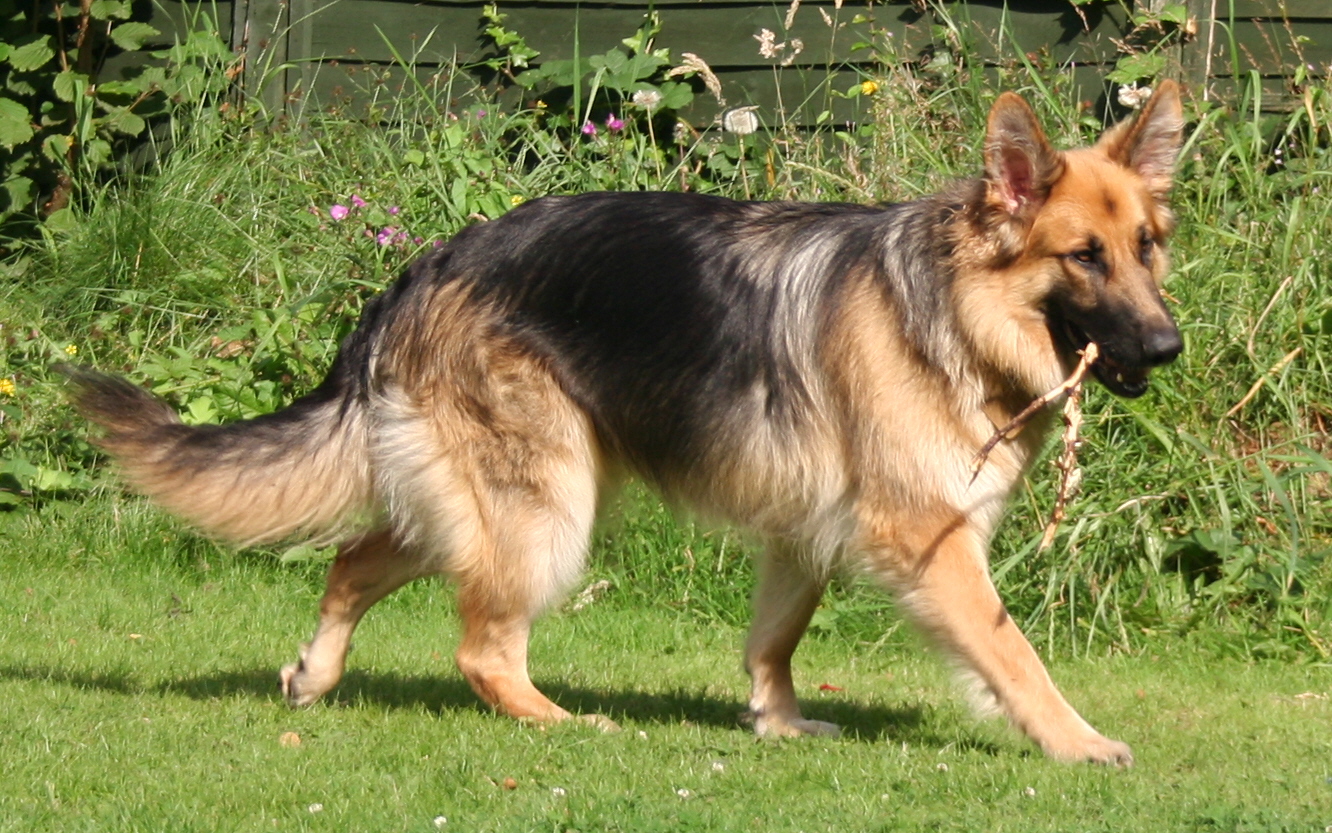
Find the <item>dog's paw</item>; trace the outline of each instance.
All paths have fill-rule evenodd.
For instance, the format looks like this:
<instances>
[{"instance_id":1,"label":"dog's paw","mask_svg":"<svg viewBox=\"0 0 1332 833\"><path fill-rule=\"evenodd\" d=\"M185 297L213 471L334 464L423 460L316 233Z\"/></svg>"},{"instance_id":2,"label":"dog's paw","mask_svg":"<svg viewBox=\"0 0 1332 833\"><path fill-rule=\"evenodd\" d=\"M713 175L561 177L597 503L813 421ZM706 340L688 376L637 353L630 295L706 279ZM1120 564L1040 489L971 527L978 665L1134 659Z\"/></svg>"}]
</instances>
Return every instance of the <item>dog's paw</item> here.
<instances>
[{"instance_id":1,"label":"dog's paw","mask_svg":"<svg viewBox=\"0 0 1332 833\"><path fill-rule=\"evenodd\" d=\"M604 733L617 733L621 731L621 727L614 721L604 715L596 714L577 715L574 719L578 722L591 727L595 728Z\"/></svg>"},{"instance_id":2,"label":"dog's paw","mask_svg":"<svg viewBox=\"0 0 1332 833\"><path fill-rule=\"evenodd\" d=\"M1093 763L1124 768L1131 767L1135 761L1130 747L1125 743L1101 737L1084 759Z\"/></svg>"},{"instance_id":3,"label":"dog's paw","mask_svg":"<svg viewBox=\"0 0 1332 833\"><path fill-rule=\"evenodd\" d=\"M805 719L800 717L781 719L763 715L751 715L754 731L759 737L770 738L789 738L809 736L826 737L839 737L842 729L837 724L821 721Z\"/></svg>"},{"instance_id":4,"label":"dog's paw","mask_svg":"<svg viewBox=\"0 0 1332 833\"><path fill-rule=\"evenodd\" d=\"M280 688L284 699L291 708L306 707L316 701L325 692L310 685L306 664L308 645L302 645L299 650L299 658L297 662L284 665L279 671Z\"/></svg>"},{"instance_id":5,"label":"dog's paw","mask_svg":"<svg viewBox=\"0 0 1332 833\"><path fill-rule=\"evenodd\" d=\"M1097 734L1092 737L1083 739L1077 743L1062 744L1045 750L1050 756L1058 760L1070 762L1087 762L1102 765L1125 768L1133 766L1134 760L1131 749L1127 744Z\"/></svg>"}]
</instances>

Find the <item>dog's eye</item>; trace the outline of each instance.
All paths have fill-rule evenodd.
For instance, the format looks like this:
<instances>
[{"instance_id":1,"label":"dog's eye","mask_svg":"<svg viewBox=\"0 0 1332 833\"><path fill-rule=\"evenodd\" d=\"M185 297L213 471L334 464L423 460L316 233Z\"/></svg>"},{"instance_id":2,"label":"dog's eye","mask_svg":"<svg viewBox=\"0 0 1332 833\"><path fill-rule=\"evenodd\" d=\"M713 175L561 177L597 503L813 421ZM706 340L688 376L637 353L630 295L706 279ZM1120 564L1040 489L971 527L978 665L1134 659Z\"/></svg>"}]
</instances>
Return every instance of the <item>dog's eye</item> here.
<instances>
[{"instance_id":1,"label":"dog's eye","mask_svg":"<svg viewBox=\"0 0 1332 833\"><path fill-rule=\"evenodd\" d=\"M1068 257L1083 266L1091 266L1096 264L1097 260L1097 253L1091 249L1085 249L1071 253Z\"/></svg>"},{"instance_id":2,"label":"dog's eye","mask_svg":"<svg viewBox=\"0 0 1332 833\"><path fill-rule=\"evenodd\" d=\"M1140 262L1145 266L1150 267L1153 253L1154 243L1153 239L1144 232L1140 241Z\"/></svg>"}]
</instances>

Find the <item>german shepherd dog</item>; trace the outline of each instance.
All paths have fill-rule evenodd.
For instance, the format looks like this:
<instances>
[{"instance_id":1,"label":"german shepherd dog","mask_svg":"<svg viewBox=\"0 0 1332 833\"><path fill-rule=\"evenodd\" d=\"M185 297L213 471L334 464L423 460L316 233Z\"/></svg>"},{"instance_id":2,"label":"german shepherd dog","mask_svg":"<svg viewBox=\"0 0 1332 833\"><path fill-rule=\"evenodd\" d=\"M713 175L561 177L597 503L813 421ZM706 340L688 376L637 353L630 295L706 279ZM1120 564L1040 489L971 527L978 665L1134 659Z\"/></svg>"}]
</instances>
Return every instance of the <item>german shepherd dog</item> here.
<instances>
[{"instance_id":1,"label":"german shepherd dog","mask_svg":"<svg viewBox=\"0 0 1332 833\"><path fill-rule=\"evenodd\" d=\"M71 369L73 396L134 488L208 533L245 544L295 538L340 540L313 640L280 674L282 692L293 707L312 703L339 682L353 629L369 607L414 578L444 573L456 583L463 630L456 663L480 699L507 715L541 722L572 718L529 681L526 650L532 621L580 578L601 493L626 477L640 477L673 503L750 530L765 543L745 657L753 727L763 737L835 734L837 726L801 716L789 663L834 567L862 568L892 591L910 617L963 668L985 697L1053 758L1128 765L1130 747L1100 735L1066 702L999 598L988 575L987 545L1006 502L1049 432L1032 429L998 446L975 478L969 462L998 426L1069 375L1089 341L1101 348L1092 372L1114 394L1136 398L1148 388L1148 371L1180 353L1181 337L1159 294L1173 218L1166 201L1184 128L1178 87L1166 81L1135 118L1111 128L1091 147L1060 152L1050 145L1030 107L1015 93L1000 95L988 117L983 176L914 202L878 206L739 201L684 193L594 193L534 200L491 222L472 226L418 261L366 308L321 385L279 413L225 426L186 427L174 411L129 381Z\"/></svg>"}]
</instances>

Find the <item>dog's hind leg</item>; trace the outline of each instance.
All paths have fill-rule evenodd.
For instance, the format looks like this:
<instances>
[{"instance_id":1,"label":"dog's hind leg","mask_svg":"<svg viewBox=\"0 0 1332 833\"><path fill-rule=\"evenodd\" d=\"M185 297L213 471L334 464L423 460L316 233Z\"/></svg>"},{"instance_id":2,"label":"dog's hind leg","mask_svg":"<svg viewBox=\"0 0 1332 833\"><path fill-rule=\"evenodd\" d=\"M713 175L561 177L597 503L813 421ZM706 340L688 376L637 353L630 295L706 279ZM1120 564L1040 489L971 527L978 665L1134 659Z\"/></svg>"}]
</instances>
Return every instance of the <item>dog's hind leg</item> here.
<instances>
[{"instance_id":1,"label":"dog's hind leg","mask_svg":"<svg viewBox=\"0 0 1332 833\"><path fill-rule=\"evenodd\" d=\"M1004 608L987 572L983 535L960 518L937 527L915 546L906 545L906 563L889 556L887 577L901 592L906 608L922 626L972 674L1014 724L1036 742L1050 757L1067 761L1087 761L1117 765L1131 765L1132 756L1128 745L1102 736L1069 705L1053 683L1040 658Z\"/></svg>"},{"instance_id":2,"label":"dog's hind leg","mask_svg":"<svg viewBox=\"0 0 1332 833\"><path fill-rule=\"evenodd\" d=\"M477 489L484 502L466 550L453 553L451 571L459 589L459 607L464 631L456 656L458 667L479 697L500 712L519 719L553 723L573 716L550 700L531 683L527 665L528 638L533 620L581 574L595 509L595 486L592 472L568 469L560 477L560 482L521 493L491 488ZM616 728L613 722L596 714L579 718L607 730Z\"/></svg>"},{"instance_id":3,"label":"dog's hind leg","mask_svg":"<svg viewBox=\"0 0 1332 833\"><path fill-rule=\"evenodd\" d=\"M342 675L353 631L366 611L390 593L426 572L420 560L399 546L388 530L378 530L347 542L341 547L327 578L326 591L321 602L319 623L311 643L301 649L299 661L283 667L280 672L281 689L287 702L294 707L311 704L336 685Z\"/></svg>"},{"instance_id":4,"label":"dog's hind leg","mask_svg":"<svg viewBox=\"0 0 1332 833\"><path fill-rule=\"evenodd\" d=\"M826 582L812 574L791 548L780 544L771 544L761 563L754 605L754 619L746 647L745 666L752 679L752 685L748 716L757 734L768 737L789 737L803 735L837 735L840 730L835 724L803 718L796 698L791 672L791 658L823 594Z\"/></svg>"}]
</instances>

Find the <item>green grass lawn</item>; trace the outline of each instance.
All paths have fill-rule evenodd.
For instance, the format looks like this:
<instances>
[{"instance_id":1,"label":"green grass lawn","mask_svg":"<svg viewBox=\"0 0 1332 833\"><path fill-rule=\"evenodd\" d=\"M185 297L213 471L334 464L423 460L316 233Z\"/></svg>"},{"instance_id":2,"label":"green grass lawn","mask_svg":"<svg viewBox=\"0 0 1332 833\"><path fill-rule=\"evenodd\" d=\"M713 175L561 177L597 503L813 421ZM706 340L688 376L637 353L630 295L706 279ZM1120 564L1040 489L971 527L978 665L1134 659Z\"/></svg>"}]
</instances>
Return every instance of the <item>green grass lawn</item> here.
<instances>
[{"instance_id":1,"label":"green grass lawn","mask_svg":"<svg viewBox=\"0 0 1332 833\"><path fill-rule=\"evenodd\" d=\"M1050 763L1001 722L970 717L943 663L898 634L872 643L830 635L812 636L797 656L798 686L810 715L843 724L842 739L758 741L738 722L747 687L738 663L743 630L685 609L643 606L618 589L582 612L556 612L541 623L532 647L534 679L565 706L615 716L625 731L607 735L582 727L539 728L500 718L482 709L450 663L457 632L448 586L429 582L411 586L372 610L359 634L347 677L328 703L293 712L277 696L276 671L313 627L321 569L278 565L263 555L233 555L181 532L137 502L101 497L80 508L0 517L0 606L6 626L0 637L0 830L597 830L1320 831L1332 823L1332 668L1224 658L1202 638L1152 637L1141 652L1085 659L1052 658L1051 670L1072 702L1101 729L1134 745L1138 764L1126 771Z\"/></svg>"}]
</instances>

